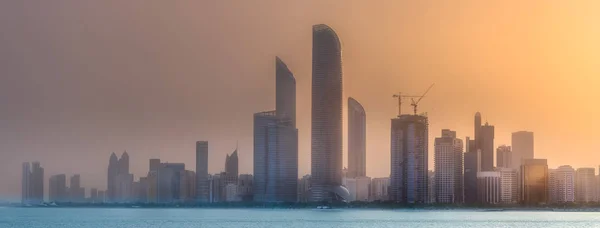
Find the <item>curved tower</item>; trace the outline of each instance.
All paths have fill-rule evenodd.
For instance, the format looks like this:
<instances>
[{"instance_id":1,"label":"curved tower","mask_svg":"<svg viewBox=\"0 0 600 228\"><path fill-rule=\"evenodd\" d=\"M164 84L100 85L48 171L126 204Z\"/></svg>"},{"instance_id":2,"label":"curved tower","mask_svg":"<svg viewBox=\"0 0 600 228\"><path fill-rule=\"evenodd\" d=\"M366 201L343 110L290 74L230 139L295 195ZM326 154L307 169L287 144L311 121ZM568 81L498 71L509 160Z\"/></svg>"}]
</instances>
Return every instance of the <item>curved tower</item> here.
<instances>
[{"instance_id":1,"label":"curved tower","mask_svg":"<svg viewBox=\"0 0 600 228\"><path fill-rule=\"evenodd\" d=\"M344 189L340 187L342 183L342 74L341 45L338 37L334 30L326 25L321 24L313 26L312 75L312 106L311 159L311 172L312 176L311 201L324 201L343 200Z\"/></svg>"},{"instance_id":2,"label":"curved tower","mask_svg":"<svg viewBox=\"0 0 600 228\"><path fill-rule=\"evenodd\" d=\"M366 176L366 114L362 105L356 100L350 97L348 100L348 170L347 177L352 178Z\"/></svg>"},{"instance_id":3,"label":"curved tower","mask_svg":"<svg viewBox=\"0 0 600 228\"><path fill-rule=\"evenodd\" d=\"M291 126L294 127L296 126L296 82L294 77L292 73L288 68L286 64L278 57L276 57L276 114L279 118L286 119L291 121Z\"/></svg>"}]
</instances>

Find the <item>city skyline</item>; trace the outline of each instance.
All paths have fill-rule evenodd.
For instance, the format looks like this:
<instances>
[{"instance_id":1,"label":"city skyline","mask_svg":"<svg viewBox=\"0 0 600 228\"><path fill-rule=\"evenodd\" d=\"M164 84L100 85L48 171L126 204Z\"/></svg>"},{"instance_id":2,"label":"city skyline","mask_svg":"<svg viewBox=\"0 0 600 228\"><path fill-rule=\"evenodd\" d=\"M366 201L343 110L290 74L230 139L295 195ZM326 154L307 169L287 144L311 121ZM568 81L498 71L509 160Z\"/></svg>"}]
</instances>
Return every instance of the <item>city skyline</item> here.
<instances>
[{"instance_id":1,"label":"city skyline","mask_svg":"<svg viewBox=\"0 0 600 228\"><path fill-rule=\"evenodd\" d=\"M82 3L47 5L46 17L24 18L23 29L18 29L8 20L1 20L0 25L8 30L6 47L9 61L1 63L8 79L0 87L0 103L6 108L0 119L3 128L0 146L0 153L8 158L0 160L1 183L18 183L21 175L14 166L24 161L41 161L47 177L57 174L81 174L83 186L103 189L105 184L106 153L128 150L132 157L155 157L167 161L181 161L193 168L195 142L202 139L211 142L209 173L222 171L225 155L233 150L235 141L240 140L240 173L252 173L252 113L273 108L272 57L281 54L298 77L297 127L299 134L299 177L310 172L310 25L324 22L334 27L342 38L344 51L344 100L351 96L364 103L367 114L367 176L376 177L387 176L390 168L387 162L377 162L389 157L389 118L395 114L395 101L389 97L395 92L418 93L429 83L437 84L420 108L430 114L429 167L433 165L433 133L445 128L456 130L459 139L472 135L472 114L478 110L496 127L494 145L511 144L511 133L523 130L535 132L535 156L548 159L550 167L569 164L575 167L596 167L598 145L591 143L598 123L595 119L569 121L575 115L596 116L598 109L582 105L570 110L572 100L590 101L599 94L588 89L598 84L592 77L597 74L589 61L570 62L583 71L572 72L558 64L549 70L539 67L545 60L556 62L564 57L580 60L598 47L586 39L597 40L594 34L579 38L584 33L576 19L568 20L554 29L543 27L529 34L544 47L559 41L551 37L570 27L570 34L565 35L572 48L558 53L535 54L538 46L527 48L529 41L516 38L521 31L541 24L552 15L572 15L577 9L542 9L525 4L517 8L517 18L504 22L501 14L486 14L494 19L478 20L486 7L472 3L473 8L460 13L466 18L457 18L452 9L432 8L440 14L426 16L416 15L417 26L401 20L412 14L400 3L385 3L378 7L355 2L340 6L331 12L319 9L320 3L294 3L291 19L276 10L260 11L267 16L252 19L257 13L244 14L232 21L248 20L248 29L210 29L229 26L226 19L236 13L236 9L219 16L207 12L214 26L190 19L199 12L190 9L208 10L228 3L212 5L191 5L173 10L182 16L158 23L150 20L151 15L124 7L118 12L109 13L110 3L92 3L98 11L92 14ZM158 28L173 31L174 36L160 37L141 20L128 20L121 26L114 25L129 13L158 24ZM2 15L14 15L34 5L3 3ZM204 31L213 31L217 35L225 34L223 43L212 47L210 41L199 39ZM131 162L131 173L138 177L146 173L147 161L139 159ZM0 197L18 198L20 186L0 186ZM514 37L504 40L493 39L490 26ZM49 25L43 21L66 23L64 27L52 31L33 24ZM511 53L525 54L525 66L510 61ZM574 91L574 97L552 98L556 91ZM379 16L379 7L401 15L390 18ZM12 64L14 53L21 53L26 64ZM465 20L480 22L472 28L461 27ZM422 4L408 8L424 11L432 5ZM539 17L534 20L521 14L532 10ZM134 59L129 70L120 64L127 59ZM366 12L351 14L353 7L364 7ZM516 21L525 21L516 30L508 29ZM115 56L99 50L112 46ZM307 12L314 12L315 19L300 17ZM354 17L372 19L356 24ZM80 37L78 42L64 42L70 37ZM458 84L471 84L477 88L457 87ZM234 63L236 67L222 67L223 62ZM443 98L448 94L454 95L456 102ZM222 51L228 55L205 56ZM33 37L51 37L41 42ZM515 64L515 70L500 69ZM280 3L270 9L284 9ZM98 18L110 18L106 25ZM79 21L86 21L87 28L81 27ZM552 104L541 102L551 97ZM148 57L149 61L139 61L140 57ZM495 46L505 47L507 51L498 50ZM448 61L449 56L461 62ZM438 19L447 19L441 26ZM165 43L176 44L170 49ZM122 3L131 8L134 3ZM169 10L166 15L177 15ZM391 22L375 23L384 19ZM139 25L139 30L128 30ZM511 3L498 3L505 7ZM344 164L348 160L344 151Z\"/></svg>"}]
</instances>

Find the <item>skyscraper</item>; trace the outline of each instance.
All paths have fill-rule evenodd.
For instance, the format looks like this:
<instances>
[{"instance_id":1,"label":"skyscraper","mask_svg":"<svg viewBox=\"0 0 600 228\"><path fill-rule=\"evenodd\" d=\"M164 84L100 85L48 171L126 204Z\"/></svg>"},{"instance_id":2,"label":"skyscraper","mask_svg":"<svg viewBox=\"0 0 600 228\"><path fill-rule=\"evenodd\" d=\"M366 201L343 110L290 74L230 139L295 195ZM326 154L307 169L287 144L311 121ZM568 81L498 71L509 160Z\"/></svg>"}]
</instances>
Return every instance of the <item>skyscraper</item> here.
<instances>
[{"instance_id":1,"label":"skyscraper","mask_svg":"<svg viewBox=\"0 0 600 228\"><path fill-rule=\"evenodd\" d=\"M522 204L529 205L534 205L546 203L548 202L548 167L546 159L524 159L520 169L521 195L520 200Z\"/></svg>"},{"instance_id":2,"label":"skyscraper","mask_svg":"<svg viewBox=\"0 0 600 228\"><path fill-rule=\"evenodd\" d=\"M75 175L71 176L70 181L69 193L70 197L70 202L83 202L85 198L85 192L84 188L81 187L81 179L79 173Z\"/></svg>"},{"instance_id":3,"label":"skyscraper","mask_svg":"<svg viewBox=\"0 0 600 228\"><path fill-rule=\"evenodd\" d=\"M276 103L277 110L258 113L254 114L254 179L253 188L254 200L260 202L295 202L297 198L298 160L298 131L295 126L295 108L296 104L295 85L295 79L285 63L278 57L276 57Z\"/></svg>"},{"instance_id":4,"label":"skyscraper","mask_svg":"<svg viewBox=\"0 0 600 228\"><path fill-rule=\"evenodd\" d=\"M349 178L364 177L366 176L366 114L362 105L356 100L350 97L348 100L348 172L346 176Z\"/></svg>"},{"instance_id":5,"label":"skyscraper","mask_svg":"<svg viewBox=\"0 0 600 228\"><path fill-rule=\"evenodd\" d=\"M476 151L481 148L481 143L480 145L481 139L481 124L482 126L481 116L480 112L476 112L474 119L474 143L475 147L474 148L470 148L472 152L473 151Z\"/></svg>"},{"instance_id":6,"label":"skyscraper","mask_svg":"<svg viewBox=\"0 0 600 228\"><path fill-rule=\"evenodd\" d=\"M21 202L22 204L26 204L30 203L31 193L31 189L30 191L31 185L31 172L30 163L25 161L22 165L22 185Z\"/></svg>"},{"instance_id":7,"label":"skyscraper","mask_svg":"<svg viewBox=\"0 0 600 228\"><path fill-rule=\"evenodd\" d=\"M494 171L494 126L490 125L487 123L481 127L480 132L480 139L478 139L480 144L481 154L481 171Z\"/></svg>"},{"instance_id":8,"label":"skyscraper","mask_svg":"<svg viewBox=\"0 0 600 228\"><path fill-rule=\"evenodd\" d=\"M117 176L119 173L119 164L118 159L115 153L113 152L110 157L109 162L107 178L107 189L105 195L106 193L106 200L110 202L114 202L115 198L116 188L116 180Z\"/></svg>"},{"instance_id":9,"label":"skyscraper","mask_svg":"<svg viewBox=\"0 0 600 228\"><path fill-rule=\"evenodd\" d=\"M390 199L397 202L410 203L427 203L428 191L428 117L420 115L402 115L398 118L391 119L391 162L390 195Z\"/></svg>"},{"instance_id":10,"label":"skyscraper","mask_svg":"<svg viewBox=\"0 0 600 228\"><path fill-rule=\"evenodd\" d=\"M338 37L334 30L325 24L313 25L312 75L312 91L311 165L312 186L311 191L311 201L327 201L342 200L350 193L342 186L342 70L341 45Z\"/></svg>"},{"instance_id":11,"label":"skyscraper","mask_svg":"<svg viewBox=\"0 0 600 228\"><path fill-rule=\"evenodd\" d=\"M499 168L512 168L512 155L511 146L502 145L497 148L496 152L497 158L496 160L497 164L496 166Z\"/></svg>"},{"instance_id":12,"label":"skyscraper","mask_svg":"<svg viewBox=\"0 0 600 228\"><path fill-rule=\"evenodd\" d=\"M501 184L501 203L506 204L514 204L518 202L518 184L517 171L511 168L501 168L499 169Z\"/></svg>"},{"instance_id":13,"label":"skyscraper","mask_svg":"<svg viewBox=\"0 0 600 228\"><path fill-rule=\"evenodd\" d=\"M64 202L68 201L68 196L66 184L66 175L64 174L57 174L59 175L54 175L50 177L49 182L49 202Z\"/></svg>"},{"instance_id":14,"label":"skyscraper","mask_svg":"<svg viewBox=\"0 0 600 228\"><path fill-rule=\"evenodd\" d=\"M576 195L576 201L582 203L588 203L597 201L597 195L596 191L597 188L595 174L595 168L578 168L576 171L576 184L575 188L576 192L575 197Z\"/></svg>"},{"instance_id":15,"label":"skyscraper","mask_svg":"<svg viewBox=\"0 0 600 228\"><path fill-rule=\"evenodd\" d=\"M463 175L464 185L464 202L467 204L473 204L477 203L478 199L477 194L477 174L480 170L480 150L476 146L476 141L467 137L465 142L468 142L466 147L466 151L464 155L464 171Z\"/></svg>"},{"instance_id":16,"label":"skyscraper","mask_svg":"<svg viewBox=\"0 0 600 228\"><path fill-rule=\"evenodd\" d=\"M533 132L521 131L512 133L512 154L513 152L512 161L513 168L518 169L521 165L523 160L530 159L534 159L534 136Z\"/></svg>"},{"instance_id":17,"label":"skyscraper","mask_svg":"<svg viewBox=\"0 0 600 228\"><path fill-rule=\"evenodd\" d=\"M38 204L44 202L44 170L41 166L39 162L34 162L30 163L26 162L22 164L22 204Z\"/></svg>"},{"instance_id":18,"label":"skyscraper","mask_svg":"<svg viewBox=\"0 0 600 228\"><path fill-rule=\"evenodd\" d=\"M456 132L443 128L441 137L435 139L435 152L434 156L435 178L435 198L437 203L463 203L463 145L462 140L456 138Z\"/></svg>"},{"instance_id":19,"label":"skyscraper","mask_svg":"<svg viewBox=\"0 0 600 228\"><path fill-rule=\"evenodd\" d=\"M197 191L196 195L199 202L205 203L209 202L209 198L210 194L208 178L208 141L197 141L196 144L196 191Z\"/></svg>"},{"instance_id":20,"label":"skyscraper","mask_svg":"<svg viewBox=\"0 0 600 228\"><path fill-rule=\"evenodd\" d=\"M237 184L237 182L239 173L238 169L239 169L238 163L239 164L237 147L231 155L226 155L225 169L226 177L226 182L228 183L232 183Z\"/></svg>"}]
</instances>

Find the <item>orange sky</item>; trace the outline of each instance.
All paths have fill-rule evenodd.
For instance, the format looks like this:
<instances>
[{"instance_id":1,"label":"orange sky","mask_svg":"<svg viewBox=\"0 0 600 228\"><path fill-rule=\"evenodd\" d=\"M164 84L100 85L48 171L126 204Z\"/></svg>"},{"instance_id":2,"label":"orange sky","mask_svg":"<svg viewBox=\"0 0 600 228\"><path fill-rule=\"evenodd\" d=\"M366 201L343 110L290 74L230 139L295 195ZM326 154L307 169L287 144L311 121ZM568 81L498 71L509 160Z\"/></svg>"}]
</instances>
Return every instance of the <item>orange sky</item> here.
<instances>
[{"instance_id":1,"label":"orange sky","mask_svg":"<svg viewBox=\"0 0 600 228\"><path fill-rule=\"evenodd\" d=\"M173 162L186 162L188 169L194 169L194 141L209 140L211 147L210 173L223 170L225 155L233 150L237 140L240 146L240 173L252 172L252 113L274 109L274 56L279 55L294 73L297 81L300 175L310 172L310 133L311 25L319 23L328 24L337 31L343 45L344 94L355 98L365 106L367 114L367 175L377 177L389 175L389 124L397 109L392 93L420 94L432 83L436 84L419 106L430 118L430 157L433 157L433 138L440 135L441 128L451 128L462 138L473 134L473 116L476 111L482 112L483 119L496 127L495 145L510 144L510 133L519 130L535 131L535 157L548 158L550 167L567 164L577 167L600 165L600 145L595 143L600 123L595 117L600 115L596 102L600 97L600 26L600 1L504 1L496 0L432 1L296 1L284 2L272 0L242 1L116 1L86 2L65 0L49 2L0 1L0 68L4 83L0 83L0 139L0 183L16 183L0 186L0 194L18 198L20 190L20 162L38 159L46 169L46 179L51 175L81 173L84 187L105 187L106 169L110 152L128 150L131 158L131 168L138 178L147 171L147 158L156 157Z\"/></svg>"}]
</instances>

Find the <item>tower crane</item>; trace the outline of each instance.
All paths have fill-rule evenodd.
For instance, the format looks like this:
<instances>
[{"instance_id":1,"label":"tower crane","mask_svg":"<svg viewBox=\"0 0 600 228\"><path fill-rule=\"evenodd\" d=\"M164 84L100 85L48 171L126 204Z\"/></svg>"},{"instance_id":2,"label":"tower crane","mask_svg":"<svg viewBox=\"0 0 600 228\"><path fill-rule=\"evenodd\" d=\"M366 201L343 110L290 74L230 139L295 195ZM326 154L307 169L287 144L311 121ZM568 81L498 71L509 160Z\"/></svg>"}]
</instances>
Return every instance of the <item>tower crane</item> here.
<instances>
[{"instance_id":1,"label":"tower crane","mask_svg":"<svg viewBox=\"0 0 600 228\"><path fill-rule=\"evenodd\" d=\"M414 114L415 115L417 115L417 108L418 104L430 90L435 84L436 83L432 84L431 84L427 90L425 91L423 95L419 97L419 99L415 101L414 98L411 98L411 106L413 106Z\"/></svg>"},{"instance_id":2,"label":"tower crane","mask_svg":"<svg viewBox=\"0 0 600 228\"><path fill-rule=\"evenodd\" d=\"M399 93L393 95L393 97L398 99L398 117L402 116L401 115L401 111L402 99L407 98L416 98L421 96L402 95L402 93L401 92L397 92Z\"/></svg>"}]
</instances>

